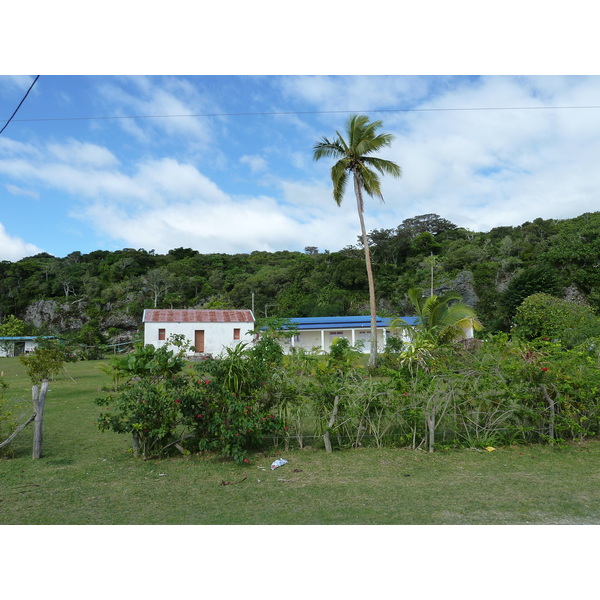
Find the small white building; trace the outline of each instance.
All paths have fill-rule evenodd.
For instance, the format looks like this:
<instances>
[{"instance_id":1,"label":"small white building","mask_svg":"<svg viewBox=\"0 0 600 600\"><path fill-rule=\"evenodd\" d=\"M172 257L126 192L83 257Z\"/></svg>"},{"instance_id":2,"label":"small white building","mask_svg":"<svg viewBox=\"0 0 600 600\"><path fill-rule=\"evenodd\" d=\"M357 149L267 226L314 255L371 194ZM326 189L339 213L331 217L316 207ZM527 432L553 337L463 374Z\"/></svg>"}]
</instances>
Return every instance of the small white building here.
<instances>
[{"instance_id":1,"label":"small white building","mask_svg":"<svg viewBox=\"0 0 600 600\"><path fill-rule=\"evenodd\" d=\"M0 357L14 357L23 354L28 354L32 352L36 349L38 343L39 337L35 336L6 336L4 337L0 337ZM43 336L46 338L53 338L53 336Z\"/></svg>"},{"instance_id":2,"label":"small white building","mask_svg":"<svg viewBox=\"0 0 600 600\"><path fill-rule=\"evenodd\" d=\"M156 348L166 345L170 336L176 334L184 335L186 340L194 347L196 353L218 355L222 353L226 347L232 348L242 342L253 342L254 315L251 310L214 310L180 309L145 309L143 314L144 334L144 345L152 345Z\"/></svg>"}]
</instances>

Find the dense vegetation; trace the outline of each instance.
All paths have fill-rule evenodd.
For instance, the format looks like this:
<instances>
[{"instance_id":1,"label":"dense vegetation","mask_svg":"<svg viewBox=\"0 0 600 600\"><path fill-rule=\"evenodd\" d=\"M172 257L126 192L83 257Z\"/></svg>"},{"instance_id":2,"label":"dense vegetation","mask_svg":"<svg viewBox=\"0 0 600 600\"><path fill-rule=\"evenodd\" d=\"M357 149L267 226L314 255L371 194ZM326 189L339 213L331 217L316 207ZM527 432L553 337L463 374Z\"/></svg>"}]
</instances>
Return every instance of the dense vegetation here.
<instances>
[{"instance_id":1,"label":"dense vegetation","mask_svg":"<svg viewBox=\"0 0 600 600\"><path fill-rule=\"evenodd\" d=\"M482 448L488 446L546 442L553 445L600 434L600 356L596 337L570 350L558 341L528 341L499 334L472 348L436 342L423 327L411 347L394 351L387 348L376 374L365 368L364 361L345 339L337 339L328 355L300 350L285 357L278 342L268 334L251 346L241 344L217 358L188 363L183 352L139 344L131 354L113 358L104 370L113 377L113 386L96 399L102 409L97 422L101 430L130 435L134 455L147 458L175 451L190 454L208 451L248 464L252 452L278 447L324 446L326 450L364 446L425 448L431 452L440 447Z\"/></svg>"},{"instance_id":2,"label":"dense vegetation","mask_svg":"<svg viewBox=\"0 0 600 600\"><path fill-rule=\"evenodd\" d=\"M0 261L0 321L12 314L28 323L29 333L69 333L79 341L90 345L127 340L139 329L143 308L254 308L257 316L279 317L369 314L369 297L361 240L356 245L335 251L307 246L304 252L253 252L249 254L203 254L190 248L176 248L163 255L144 249L125 249L113 252L100 250L85 254L73 252L62 259L43 253L14 262ZM422 215L406 220L396 227L371 231L369 235L379 315L396 317L411 314L407 291L413 287L432 288L439 294L455 289L473 307L488 333L509 331L518 307L527 296L542 292L557 298L582 301L597 311L600 306L600 213L589 213L567 220L539 219L513 227L498 227L482 234L461 228L437 215Z\"/></svg>"}]
</instances>

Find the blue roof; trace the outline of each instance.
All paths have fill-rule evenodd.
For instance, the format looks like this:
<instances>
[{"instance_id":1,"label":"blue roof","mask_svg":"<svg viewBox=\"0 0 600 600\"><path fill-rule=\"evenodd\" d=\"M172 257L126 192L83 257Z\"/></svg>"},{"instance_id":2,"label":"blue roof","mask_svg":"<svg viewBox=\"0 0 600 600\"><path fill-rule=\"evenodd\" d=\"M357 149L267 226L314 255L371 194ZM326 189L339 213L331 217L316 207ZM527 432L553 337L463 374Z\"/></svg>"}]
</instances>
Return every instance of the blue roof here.
<instances>
[{"instance_id":1,"label":"blue roof","mask_svg":"<svg viewBox=\"0 0 600 600\"><path fill-rule=\"evenodd\" d=\"M290 318L286 321L292 326L299 330L330 329L370 328L372 318L368 315L366 316L323 317ZM389 328L394 319L385 317L376 317L376 321L377 327L384 328ZM410 325L414 325L418 317L403 317Z\"/></svg>"},{"instance_id":2,"label":"blue roof","mask_svg":"<svg viewBox=\"0 0 600 600\"><path fill-rule=\"evenodd\" d=\"M0 340L11 341L29 341L38 339L42 338L45 339L54 339L56 336L0 336Z\"/></svg>"},{"instance_id":3,"label":"blue roof","mask_svg":"<svg viewBox=\"0 0 600 600\"><path fill-rule=\"evenodd\" d=\"M405 316L403 317L388 318L384 319L387 327L391 326L391 323L397 318L399 318L406 322L409 326L413 326L417 324L419 322L419 318L414 316Z\"/></svg>"}]
</instances>

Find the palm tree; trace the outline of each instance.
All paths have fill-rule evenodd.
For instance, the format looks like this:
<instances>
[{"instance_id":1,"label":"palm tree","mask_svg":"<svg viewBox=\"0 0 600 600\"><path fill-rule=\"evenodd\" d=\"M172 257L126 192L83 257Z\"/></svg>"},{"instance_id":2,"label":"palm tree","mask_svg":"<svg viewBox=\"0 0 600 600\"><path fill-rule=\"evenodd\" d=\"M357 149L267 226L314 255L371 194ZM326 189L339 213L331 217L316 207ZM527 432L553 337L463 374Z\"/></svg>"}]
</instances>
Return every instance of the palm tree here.
<instances>
[{"instance_id":1,"label":"palm tree","mask_svg":"<svg viewBox=\"0 0 600 600\"><path fill-rule=\"evenodd\" d=\"M441 296L433 295L423 299L422 290L412 287L408 292L409 299L414 308L418 320L416 324L412 326L402 319L395 319L392 323L392 328L400 328L407 332L413 342L418 341L433 348L445 344L451 343L464 337L465 329L481 330L483 326L477 317L473 308L464 303L460 294L456 292L449 292Z\"/></svg>"},{"instance_id":2,"label":"palm tree","mask_svg":"<svg viewBox=\"0 0 600 600\"><path fill-rule=\"evenodd\" d=\"M346 140L338 131L332 141L324 137L314 146L314 159L318 160L324 157L330 157L338 159L331 169L331 177L333 184L333 198L340 207L350 174L352 175L363 242L369 289L371 317L371 345L369 363L369 368L375 368L377 364L376 307L375 293L368 240L364 222L363 190L371 197L376 196L383 200L379 177L375 170L382 174L389 174L397 177L401 177L401 168L393 162L372 156L368 156L390 145L394 138L392 134L376 133L382 125L381 121L370 122L366 115L351 115L346 124Z\"/></svg>"}]
</instances>

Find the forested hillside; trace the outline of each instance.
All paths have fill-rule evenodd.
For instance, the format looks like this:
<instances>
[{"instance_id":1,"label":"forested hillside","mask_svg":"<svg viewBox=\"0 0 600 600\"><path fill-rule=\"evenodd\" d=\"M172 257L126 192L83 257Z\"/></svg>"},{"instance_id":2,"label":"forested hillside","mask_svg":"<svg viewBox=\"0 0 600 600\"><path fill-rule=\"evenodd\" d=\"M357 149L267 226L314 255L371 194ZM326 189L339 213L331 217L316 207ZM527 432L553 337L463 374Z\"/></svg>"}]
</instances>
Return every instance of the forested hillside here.
<instances>
[{"instance_id":1,"label":"forested hillside","mask_svg":"<svg viewBox=\"0 0 600 600\"><path fill-rule=\"evenodd\" d=\"M62 259L43 253L14 262L0 262L0 319L12 314L28 323L31 333L67 333L82 343L112 343L129 339L139 329L143 308L254 308L256 316L285 317L368 314L368 292L362 247L358 240L357 245L338 250L307 247L304 252L253 252L249 254L202 254L190 248L176 248L163 255L144 249L126 249L112 252L99 250L85 255L75 251ZM416 216L388 229L372 230L369 235L380 316L396 316L410 314L406 293L410 287L420 287L440 293L453 288L461 293L466 303L474 307L488 332L508 330L518 305L528 296L539 291L600 308L600 211L565 220L539 219L513 227L497 227L486 233L468 231L435 214Z\"/></svg>"}]
</instances>

